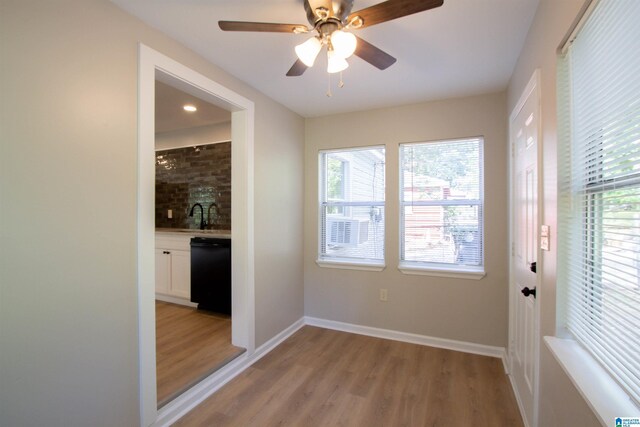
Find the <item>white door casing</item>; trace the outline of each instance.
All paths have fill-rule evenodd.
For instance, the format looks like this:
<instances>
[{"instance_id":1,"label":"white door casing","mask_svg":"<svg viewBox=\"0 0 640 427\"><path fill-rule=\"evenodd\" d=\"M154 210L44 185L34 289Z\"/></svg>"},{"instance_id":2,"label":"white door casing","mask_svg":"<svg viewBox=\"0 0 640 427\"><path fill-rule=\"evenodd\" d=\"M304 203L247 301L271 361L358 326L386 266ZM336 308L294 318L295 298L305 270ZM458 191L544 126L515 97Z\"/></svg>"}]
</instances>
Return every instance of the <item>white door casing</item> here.
<instances>
[{"instance_id":1,"label":"white door casing","mask_svg":"<svg viewBox=\"0 0 640 427\"><path fill-rule=\"evenodd\" d=\"M540 106L540 71L536 70L510 117L511 177L511 242L509 304L509 360L511 380L526 427L537 427L539 342L539 295L538 276L541 267L537 265L538 257L538 231L540 206L539 187L539 166ZM527 290L536 290L536 294L527 296ZM533 262L538 273L532 271Z\"/></svg>"},{"instance_id":2,"label":"white door casing","mask_svg":"<svg viewBox=\"0 0 640 427\"><path fill-rule=\"evenodd\" d=\"M247 349L246 354L251 356L255 352L254 246L253 172L254 120L255 103L141 43L139 47L138 88L138 152L137 225L137 266L140 390L140 425L151 426L158 417L156 393L155 314L155 233L154 210L155 166L155 132L154 119L155 83L156 79L192 94L231 112L232 142L232 278L232 344Z\"/></svg>"}]
</instances>

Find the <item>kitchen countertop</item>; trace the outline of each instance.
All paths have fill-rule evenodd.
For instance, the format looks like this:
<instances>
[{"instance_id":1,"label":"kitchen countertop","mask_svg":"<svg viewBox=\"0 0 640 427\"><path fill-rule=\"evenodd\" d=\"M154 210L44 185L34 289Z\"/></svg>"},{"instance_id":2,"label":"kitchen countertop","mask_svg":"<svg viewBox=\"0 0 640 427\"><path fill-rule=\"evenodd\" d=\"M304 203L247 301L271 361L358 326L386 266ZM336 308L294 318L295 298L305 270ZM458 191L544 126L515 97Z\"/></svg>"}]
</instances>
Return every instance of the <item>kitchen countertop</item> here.
<instances>
[{"instance_id":1,"label":"kitchen countertop","mask_svg":"<svg viewBox=\"0 0 640 427\"><path fill-rule=\"evenodd\" d=\"M231 230L210 230L188 229L161 228L160 228L156 228L155 232L170 235L201 237L219 238L226 239L231 239Z\"/></svg>"}]
</instances>

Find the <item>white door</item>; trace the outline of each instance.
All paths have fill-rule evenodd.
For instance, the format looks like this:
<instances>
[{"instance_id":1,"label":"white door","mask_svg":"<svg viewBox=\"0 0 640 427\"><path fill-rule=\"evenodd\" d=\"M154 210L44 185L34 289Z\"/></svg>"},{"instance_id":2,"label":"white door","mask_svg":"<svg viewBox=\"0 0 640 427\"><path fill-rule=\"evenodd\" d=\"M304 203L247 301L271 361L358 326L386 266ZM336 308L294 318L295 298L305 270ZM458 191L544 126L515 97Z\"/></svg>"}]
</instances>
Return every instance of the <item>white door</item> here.
<instances>
[{"instance_id":1,"label":"white door","mask_svg":"<svg viewBox=\"0 0 640 427\"><path fill-rule=\"evenodd\" d=\"M535 295L537 280L535 271L538 251L538 154L539 116L539 79L536 71L511 117L510 126L512 157L512 190L511 207L512 241L510 295L510 336L509 347L510 371L525 423L529 427L536 427L538 335L538 309Z\"/></svg>"}]
</instances>

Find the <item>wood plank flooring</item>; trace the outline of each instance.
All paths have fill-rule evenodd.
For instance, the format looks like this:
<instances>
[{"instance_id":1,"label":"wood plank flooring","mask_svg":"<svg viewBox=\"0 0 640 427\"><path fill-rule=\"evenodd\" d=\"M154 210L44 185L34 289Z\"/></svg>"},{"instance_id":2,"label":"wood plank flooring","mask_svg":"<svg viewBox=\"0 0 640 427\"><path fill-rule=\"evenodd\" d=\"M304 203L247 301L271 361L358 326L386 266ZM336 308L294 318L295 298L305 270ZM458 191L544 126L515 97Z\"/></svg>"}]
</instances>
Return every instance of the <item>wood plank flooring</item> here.
<instances>
[{"instance_id":1,"label":"wood plank flooring","mask_svg":"<svg viewBox=\"0 0 640 427\"><path fill-rule=\"evenodd\" d=\"M519 427L523 425L509 381L499 359L306 326L300 330L177 422L177 426L441 426Z\"/></svg>"},{"instance_id":2,"label":"wood plank flooring","mask_svg":"<svg viewBox=\"0 0 640 427\"><path fill-rule=\"evenodd\" d=\"M220 315L199 311L193 308L164 302L156 301L156 339L157 393L158 407L162 406L213 372L244 352L246 350L231 345L231 320L229 316Z\"/></svg>"}]
</instances>

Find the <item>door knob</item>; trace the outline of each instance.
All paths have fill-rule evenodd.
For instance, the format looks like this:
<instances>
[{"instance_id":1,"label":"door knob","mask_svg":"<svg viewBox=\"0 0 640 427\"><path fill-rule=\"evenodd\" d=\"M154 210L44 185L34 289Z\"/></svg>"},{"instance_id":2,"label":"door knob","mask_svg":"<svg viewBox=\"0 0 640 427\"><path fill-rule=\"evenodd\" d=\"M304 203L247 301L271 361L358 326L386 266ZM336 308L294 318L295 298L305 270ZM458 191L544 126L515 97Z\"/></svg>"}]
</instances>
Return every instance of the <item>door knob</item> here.
<instances>
[{"instance_id":1,"label":"door knob","mask_svg":"<svg viewBox=\"0 0 640 427\"><path fill-rule=\"evenodd\" d=\"M529 267L531 272L536 273L537 268L537 264L536 262L532 262Z\"/></svg>"},{"instance_id":2,"label":"door knob","mask_svg":"<svg viewBox=\"0 0 640 427\"><path fill-rule=\"evenodd\" d=\"M536 288L530 289L528 287L524 287L521 291L524 296L527 297L531 295L535 298L536 298Z\"/></svg>"}]
</instances>

